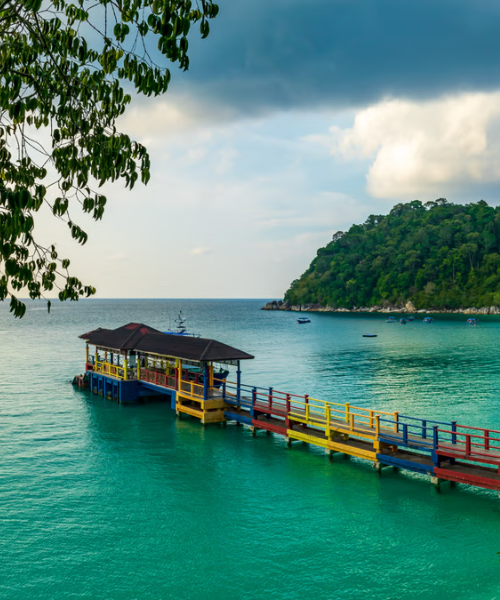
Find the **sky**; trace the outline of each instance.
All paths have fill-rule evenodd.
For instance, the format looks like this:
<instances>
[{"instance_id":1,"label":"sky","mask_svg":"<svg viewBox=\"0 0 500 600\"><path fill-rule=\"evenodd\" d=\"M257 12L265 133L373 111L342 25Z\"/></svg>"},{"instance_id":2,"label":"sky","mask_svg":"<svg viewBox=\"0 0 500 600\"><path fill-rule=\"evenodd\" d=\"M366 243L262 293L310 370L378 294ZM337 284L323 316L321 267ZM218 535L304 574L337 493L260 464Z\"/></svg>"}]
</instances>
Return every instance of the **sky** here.
<instances>
[{"instance_id":1,"label":"sky","mask_svg":"<svg viewBox=\"0 0 500 600\"><path fill-rule=\"evenodd\" d=\"M365 221L370 214L386 214L394 204L417 199L428 201L443 197L459 204L483 199L492 205L500 204L500 3L490 0L219 0L220 12L206 40L190 39L190 71L174 73L168 94L160 98L134 97L131 107L119 123L119 128L147 146L153 164L150 184L127 190L119 183L104 187L108 203L103 221L96 223L84 217L78 219L89 234L89 242L81 249L70 238L66 227L47 216L40 217L42 234L57 240L60 253L70 258L76 275L98 288L98 298L282 298L290 283L304 273L319 248L327 244L335 232Z\"/></svg>"}]
</instances>

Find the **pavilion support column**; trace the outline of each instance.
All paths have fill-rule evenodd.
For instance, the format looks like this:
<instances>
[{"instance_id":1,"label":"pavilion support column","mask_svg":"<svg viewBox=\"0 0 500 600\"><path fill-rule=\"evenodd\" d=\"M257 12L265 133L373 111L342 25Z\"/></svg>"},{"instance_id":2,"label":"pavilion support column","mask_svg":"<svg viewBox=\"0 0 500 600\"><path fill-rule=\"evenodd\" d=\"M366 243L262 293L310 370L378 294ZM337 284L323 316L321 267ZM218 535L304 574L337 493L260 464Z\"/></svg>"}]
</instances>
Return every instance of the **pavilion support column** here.
<instances>
[{"instance_id":1,"label":"pavilion support column","mask_svg":"<svg viewBox=\"0 0 500 600\"><path fill-rule=\"evenodd\" d=\"M210 382L209 379L210 376L208 363L205 363L204 368L204 400L207 400L208 396L208 391Z\"/></svg>"},{"instance_id":2,"label":"pavilion support column","mask_svg":"<svg viewBox=\"0 0 500 600\"><path fill-rule=\"evenodd\" d=\"M86 348L86 366L89 362L89 347L87 343Z\"/></svg>"},{"instance_id":3,"label":"pavilion support column","mask_svg":"<svg viewBox=\"0 0 500 600\"><path fill-rule=\"evenodd\" d=\"M176 359L176 380L177 378L176 385L176 391L179 391L181 388L181 378L182 374L181 369L181 359L177 358Z\"/></svg>"},{"instance_id":4,"label":"pavilion support column","mask_svg":"<svg viewBox=\"0 0 500 600\"><path fill-rule=\"evenodd\" d=\"M240 362L238 359L237 364L237 400L239 404L241 391L241 375Z\"/></svg>"}]
</instances>

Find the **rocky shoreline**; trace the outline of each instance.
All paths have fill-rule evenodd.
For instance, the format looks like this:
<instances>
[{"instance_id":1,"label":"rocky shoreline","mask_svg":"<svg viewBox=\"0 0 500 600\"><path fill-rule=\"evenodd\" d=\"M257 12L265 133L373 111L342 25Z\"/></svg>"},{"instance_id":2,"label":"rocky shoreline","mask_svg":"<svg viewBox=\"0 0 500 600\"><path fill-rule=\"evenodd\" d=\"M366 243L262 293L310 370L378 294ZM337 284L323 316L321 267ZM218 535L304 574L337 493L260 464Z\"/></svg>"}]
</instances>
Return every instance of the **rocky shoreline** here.
<instances>
[{"instance_id":1,"label":"rocky shoreline","mask_svg":"<svg viewBox=\"0 0 500 600\"><path fill-rule=\"evenodd\" d=\"M323 306L320 304L313 304L293 305L286 301L279 300L269 302L260 310L274 310L304 312L326 312L349 313L410 313L453 314L500 315L500 307L496 306L477 308L476 307L455 309L423 309L417 310L410 300L405 304L396 305L388 304L386 306L354 307L352 309Z\"/></svg>"}]
</instances>

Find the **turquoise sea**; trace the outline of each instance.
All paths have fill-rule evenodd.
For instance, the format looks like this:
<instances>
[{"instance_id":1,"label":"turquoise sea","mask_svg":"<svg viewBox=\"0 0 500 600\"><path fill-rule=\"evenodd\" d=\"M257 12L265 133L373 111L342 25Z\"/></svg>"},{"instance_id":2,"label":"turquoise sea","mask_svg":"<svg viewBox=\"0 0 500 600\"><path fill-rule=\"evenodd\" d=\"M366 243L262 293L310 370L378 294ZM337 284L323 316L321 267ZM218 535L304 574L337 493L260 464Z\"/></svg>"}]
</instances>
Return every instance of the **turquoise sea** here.
<instances>
[{"instance_id":1,"label":"turquoise sea","mask_svg":"<svg viewBox=\"0 0 500 600\"><path fill-rule=\"evenodd\" d=\"M243 365L243 382L359 405L500 429L500 317L481 317L477 328L465 325L466 317L437 315L435 324L387 325L383 315L311 314L311 325L296 325L296 314L260 311L262 300L92 300L54 305L50 316L42 303L32 303L22 321L11 318L7 306L0 305L0 599L259 598L284 599L500 599L500 500L494 492L444 484L439 494L425 477L385 469L380 477L367 462L336 457L331 463L321 451L296 442L289 450L281 438L260 433L253 439L248 429L232 425L203 427L195 420L177 420L167 404L121 405L73 388L70 379L84 369L85 343L76 336L96 327L115 327L135 320L165 330L172 326L178 309L182 309L191 330L241 348L257 357ZM363 338L362 333L377 333L378 338Z\"/></svg>"}]
</instances>

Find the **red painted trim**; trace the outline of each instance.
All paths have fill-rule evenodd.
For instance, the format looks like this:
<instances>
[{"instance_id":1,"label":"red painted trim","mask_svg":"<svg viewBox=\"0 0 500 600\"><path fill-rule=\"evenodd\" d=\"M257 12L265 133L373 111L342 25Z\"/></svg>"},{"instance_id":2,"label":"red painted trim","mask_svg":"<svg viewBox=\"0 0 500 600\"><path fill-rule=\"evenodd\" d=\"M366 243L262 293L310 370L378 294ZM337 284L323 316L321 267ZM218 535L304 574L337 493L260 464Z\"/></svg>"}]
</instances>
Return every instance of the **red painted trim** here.
<instances>
[{"instance_id":1,"label":"red painted trim","mask_svg":"<svg viewBox=\"0 0 500 600\"><path fill-rule=\"evenodd\" d=\"M470 461L476 463L480 463L491 464L500 466L500 462L499 457L490 457L485 454L475 453L473 457L466 455L465 452L444 450L438 446L437 455L445 457L456 458Z\"/></svg>"},{"instance_id":2,"label":"red painted trim","mask_svg":"<svg viewBox=\"0 0 500 600\"><path fill-rule=\"evenodd\" d=\"M439 478L469 485L493 490L500 491L500 481L491 479L486 477L467 474L440 468L434 468L434 475Z\"/></svg>"},{"instance_id":3,"label":"red painted trim","mask_svg":"<svg viewBox=\"0 0 500 600\"><path fill-rule=\"evenodd\" d=\"M281 427L261 421L253 419L251 424L257 428L276 433L280 435L287 436L287 431L286 427Z\"/></svg>"}]
</instances>

